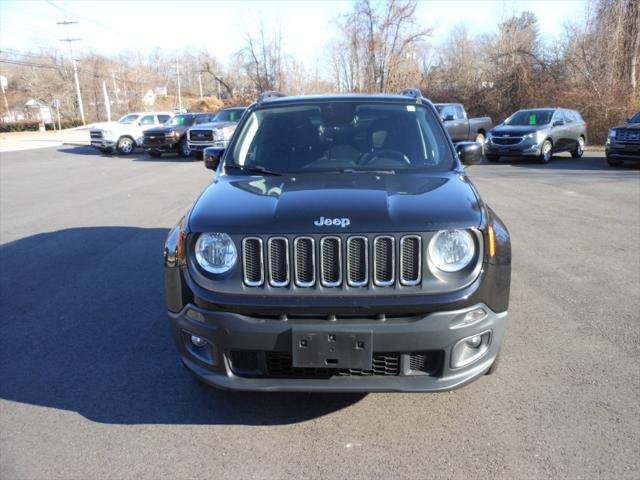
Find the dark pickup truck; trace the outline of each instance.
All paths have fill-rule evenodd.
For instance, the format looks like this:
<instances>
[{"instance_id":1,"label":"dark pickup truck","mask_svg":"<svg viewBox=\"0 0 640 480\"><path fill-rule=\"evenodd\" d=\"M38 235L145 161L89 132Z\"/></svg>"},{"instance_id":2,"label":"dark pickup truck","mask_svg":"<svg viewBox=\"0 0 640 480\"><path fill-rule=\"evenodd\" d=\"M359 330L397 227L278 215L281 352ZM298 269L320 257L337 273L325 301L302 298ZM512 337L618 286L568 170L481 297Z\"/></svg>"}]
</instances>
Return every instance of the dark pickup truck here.
<instances>
[{"instance_id":1,"label":"dark pickup truck","mask_svg":"<svg viewBox=\"0 0 640 480\"><path fill-rule=\"evenodd\" d=\"M434 105L438 112L451 138L454 143L464 141L475 141L484 144L487 133L493 126L491 117L486 117L468 118L467 114L462 104L456 103L439 103Z\"/></svg>"},{"instance_id":2,"label":"dark pickup truck","mask_svg":"<svg viewBox=\"0 0 640 480\"><path fill-rule=\"evenodd\" d=\"M191 151L186 136L188 129L193 126L210 122L217 115L214 113L189 113L185 114L179 114L174 116L160 127L148 130L144 132L143 143L143 147L148 154L153 157L159 157L164 153L176 153L183 157L190 157Z\"/></svg>"},{"instance_id":3,"label":"dark pickup truck","mask_svg":"<svg viewBox=\"0 0 640 480\"><path fill-rule=\"evenodd\" d=\"M640 161L640 111L631 117L626 119L623 125L619 125L610 129L605 147L606 156L608 164L612 166L619 166L625 161Z\"/></svg>"}]
</instances>

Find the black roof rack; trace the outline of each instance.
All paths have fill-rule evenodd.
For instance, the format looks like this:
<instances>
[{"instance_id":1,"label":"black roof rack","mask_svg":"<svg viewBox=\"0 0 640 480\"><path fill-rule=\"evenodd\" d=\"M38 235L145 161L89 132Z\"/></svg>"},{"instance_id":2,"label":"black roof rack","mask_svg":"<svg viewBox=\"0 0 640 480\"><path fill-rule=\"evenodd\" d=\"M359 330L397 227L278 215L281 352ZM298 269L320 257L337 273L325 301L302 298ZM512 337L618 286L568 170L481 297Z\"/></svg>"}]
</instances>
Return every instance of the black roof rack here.
<instances>
[{"instance_id":1,"label":"black roof rack","mask_svg":"<svg viewBox=\"0 0 640 480\"><path fill-rule=\"evenodd\" d=\"M265 91L260 94L257 100L258 103L262 103L264 101L275 98L280 98L288 96L287 94L281 92L273 91Z\"/></svg>"},{"instance_id":2,"label":"black roof rack","mask_svg":"<svg viewBox=\"0 0 640 480\"><path fill-rule=\"evenodd\" d=\"M421 92L420 89L416 88L406 88L408 89L403 89L400 94L404 96L407 96L417 100L421 99L423 97Z\"/></svg>"}]
</instances>

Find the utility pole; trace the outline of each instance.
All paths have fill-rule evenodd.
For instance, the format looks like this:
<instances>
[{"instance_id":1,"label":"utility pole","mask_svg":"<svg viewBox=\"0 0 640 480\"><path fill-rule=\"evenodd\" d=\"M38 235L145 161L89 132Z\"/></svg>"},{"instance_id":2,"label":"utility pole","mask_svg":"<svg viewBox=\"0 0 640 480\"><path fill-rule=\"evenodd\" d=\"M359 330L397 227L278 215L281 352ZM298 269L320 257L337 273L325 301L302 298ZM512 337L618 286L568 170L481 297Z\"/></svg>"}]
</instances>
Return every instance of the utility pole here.
<instances>
[{"instance_id":1,"label":"utility pole","mask_svg":"<svg viewBox=\"0 0 640 480\"><path fill-rule=\"evenodd\" d=\"M113 85L114 92L116 100L116 110L120 101L119 99L118 90L116 82L115 72L113 70L111 73Z\"/></svg>"},{"instance_id":2,"label":"utility pole","mask_svg":"<svg viewBox=\"0 0 640 480\"><path fill-rule=\"evenodd\" d=\"M182 113L182 104L181 93L180 72L180 65L178 59L176 59L176 65L175 65L177 76L177 89L178 105L179 113Z\"/></svg>"},{"instance_id":3,"label":"utility pole","mask_svg":"<svg viewBox=\"0 0 640 480\"><path fill-rule=\"evenodd\" d=\"M0 77L0 86L3 98L4 104L9 120L12 121L14 120L12 112L9 109L5 88L5 84L8 80L4 77Z\"/></svg>"},{"instance_id":4,"label":"utility pole","mask_svg":"<svg viewBox=\"0 0 640 480\"><path fill-rule=\"evenodd\" d=\"M203 100L203 91L201 75L202 72L198 70L199 93L200 91L200 100Z\"/></svg>"},{"instance_id":5,"label":"utility pole","mask_svg":"<svg viewBox=\"0 0 640 480\"><path fill-rule=\"evenodd\" d=\"M78 38L72 38L68 37L60 40L69 44L70 52L74 74L75 81L76 91L81 119L83 125L86 123L85 118L82 100L77 67L76 61L72 45L72 43L81 40ZM66 20L61 22L55 22L59 25L67 26L79 23L76 21L68 21Z\"/></svg>"},{"instance_id":6,"label":"utility pole","mask_svg":"<svg viewBox=\"0 0 640 480\"><path fill-rule=\"evenodd\" d=\"M105 108L107 115L107 121L111 123L111 108L109 99L105 80L103 80L102 85L103 89L104 101Z\"/></svg>"}]
</instances>

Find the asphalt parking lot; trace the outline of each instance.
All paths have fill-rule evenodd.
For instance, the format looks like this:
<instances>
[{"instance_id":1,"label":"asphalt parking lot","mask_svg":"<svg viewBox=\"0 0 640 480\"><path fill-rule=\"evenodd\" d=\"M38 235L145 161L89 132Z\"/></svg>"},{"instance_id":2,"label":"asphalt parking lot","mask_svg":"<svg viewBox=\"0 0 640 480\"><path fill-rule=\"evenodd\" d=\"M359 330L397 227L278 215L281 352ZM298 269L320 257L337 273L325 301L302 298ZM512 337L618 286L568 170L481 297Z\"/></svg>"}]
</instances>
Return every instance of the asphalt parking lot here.
<instances>
[{"instance_id":1,"label":"asphalt parking lot","mask_svg":"<svg viewBox=\"0 0 640 480\"><path fill-rule=\"evenodd\" d=\"M514 255L511 304L508 331L499 372L452 393L343 395L229 393L202 387L181 366L168 330L163 299L161 249L168 230L212 178L202 164L171 157L152 159L140 153L131 157L103 156L86 147L63 147L7 153L0 155L0 475L1 479L174 478L374 478L639 478L640 460L640 167L608 168L601 153L588 153L581 161L562 155L547 165L519 161L474 166L468 171L484 197L510 228Z\"/></svg>"}]
</instances>

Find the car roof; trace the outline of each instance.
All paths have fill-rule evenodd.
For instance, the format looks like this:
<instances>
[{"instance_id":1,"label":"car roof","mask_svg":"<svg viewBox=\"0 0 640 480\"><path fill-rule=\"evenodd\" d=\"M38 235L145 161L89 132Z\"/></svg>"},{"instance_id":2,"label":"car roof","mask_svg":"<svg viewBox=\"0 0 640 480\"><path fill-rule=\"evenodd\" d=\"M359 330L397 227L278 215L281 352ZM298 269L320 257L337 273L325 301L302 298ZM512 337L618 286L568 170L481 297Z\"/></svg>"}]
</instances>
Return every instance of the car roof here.
<instances>
[{"instance_id":1,"label":"car roof","mask_svg":"<svg viewBox=\"0 0 640 480\"><path fill-rule=\"evenodd\" d=\"M445 103L441 102L436 102L438 103L434 103L434 106L460 106L463 104L459 103L453 103L449 102Z\"/></svg>"}]
</instances>

